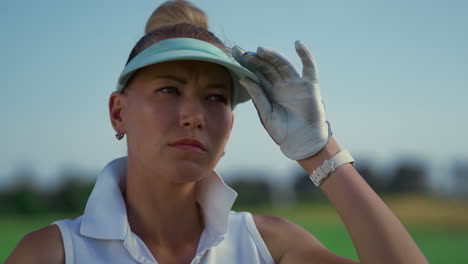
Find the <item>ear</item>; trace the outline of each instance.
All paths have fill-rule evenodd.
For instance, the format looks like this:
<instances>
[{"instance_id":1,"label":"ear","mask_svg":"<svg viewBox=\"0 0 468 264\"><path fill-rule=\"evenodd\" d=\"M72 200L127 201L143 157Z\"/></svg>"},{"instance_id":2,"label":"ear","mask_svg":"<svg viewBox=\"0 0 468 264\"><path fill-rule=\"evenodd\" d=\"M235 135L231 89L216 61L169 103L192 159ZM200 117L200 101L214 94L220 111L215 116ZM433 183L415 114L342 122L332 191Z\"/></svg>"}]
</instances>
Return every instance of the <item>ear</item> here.
<instances>
[{"instance_id":1,"label":"ear","mask_svg":"<svg viewBox=\"0 0 468 264\"><path fill-rule=\"evenodd\" d=\"M116 132L121 133L126 133L126 129L124 120L124 116L127 102L127 97L125 94L118 92L114 92L110 95L109 102L109 109L110 119L113 127Z\"/></svg>"}]
</instances>

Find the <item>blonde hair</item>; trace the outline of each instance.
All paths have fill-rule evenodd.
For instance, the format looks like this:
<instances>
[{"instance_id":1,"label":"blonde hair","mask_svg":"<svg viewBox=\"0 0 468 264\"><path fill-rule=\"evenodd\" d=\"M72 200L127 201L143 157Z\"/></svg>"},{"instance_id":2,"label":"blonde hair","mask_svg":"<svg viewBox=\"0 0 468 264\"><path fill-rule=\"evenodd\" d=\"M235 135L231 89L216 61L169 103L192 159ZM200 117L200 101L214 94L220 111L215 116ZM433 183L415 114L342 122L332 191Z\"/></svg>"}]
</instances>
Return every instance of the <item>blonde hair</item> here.
<instances>
[{"instance_id":1,"label":"blonde hair","mask_svg":"<svg viewBox=\"0 0 468 264\"><path fill-rule=\"evenodd\" d=\"M215 35L208 30L208 20L205 13L191 3L185 0L171 0L160 5L152 14L148 20L146 25L145 34L134 46L129 56L126 64L127 64L142 51L148 47L164 39L177 38L192 38L207 42L223 50L225 53L230 54L230 50L226 47L222 41L218 39ZM126 84L130 83L130 79Z\"/></svg>"},{"instance_id":2,"label":"blonde hair","mask_svg":"<svg viewBox=\"0 0 468 264\"><path fill-rule=\"evenodd\" d=\"M171 0L173 1L168 1L160 5L152 14L148 20L146 24L145 30L145 34L162 27L177 24L186 23L191 24L204 29L208 31L208 19L205 13L200 9L191 3L185 0Z\"/></svg>"}]
</instances>

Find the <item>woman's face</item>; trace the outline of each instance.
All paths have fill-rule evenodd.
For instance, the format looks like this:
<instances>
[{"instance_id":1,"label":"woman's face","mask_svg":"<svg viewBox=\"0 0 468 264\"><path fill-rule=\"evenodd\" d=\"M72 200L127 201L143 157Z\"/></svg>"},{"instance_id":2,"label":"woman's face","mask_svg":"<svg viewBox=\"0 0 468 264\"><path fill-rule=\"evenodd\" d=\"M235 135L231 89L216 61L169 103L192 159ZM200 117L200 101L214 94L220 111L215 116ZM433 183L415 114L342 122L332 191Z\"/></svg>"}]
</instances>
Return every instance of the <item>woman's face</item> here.
<instances>
[{"instance_id":1,"label":"woman's face","mask_svg":"<svg viewBox=\"0 0 468 264\"><path fill-rule=\"evenodd\" d=\"M224 151L233 123L233 115L231 109L231 77L224 67L209 62L195 61L171 61L149 66L139 71L127 87L127 95L111 95L118 96L122 101L121 118L124 131L127 135L129 161L159 175L166 175L176 182L186 182L198 180L212 171Z\"/></svg>"}]
</instances>

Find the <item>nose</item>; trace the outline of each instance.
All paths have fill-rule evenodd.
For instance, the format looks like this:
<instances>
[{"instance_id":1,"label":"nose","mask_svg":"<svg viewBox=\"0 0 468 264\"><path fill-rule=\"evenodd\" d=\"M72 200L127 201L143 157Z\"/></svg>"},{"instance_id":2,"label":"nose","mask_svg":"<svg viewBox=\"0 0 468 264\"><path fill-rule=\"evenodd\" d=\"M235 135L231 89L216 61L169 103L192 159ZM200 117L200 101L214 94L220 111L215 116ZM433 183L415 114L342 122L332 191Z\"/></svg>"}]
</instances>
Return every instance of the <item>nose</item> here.
<instances>
[{"instance_id":1,"label":"nose","mask_svg":"<svg viewBox=\"0 0 468 264\"><path fill-rule=\"evenodd\" d=\"M181 103L180 110L180 126L184 128L196 129L200 129L206 127L204 108L202 104L198 98L193 98L189 99L187 98Z\"/></svg>"}]
</instances>

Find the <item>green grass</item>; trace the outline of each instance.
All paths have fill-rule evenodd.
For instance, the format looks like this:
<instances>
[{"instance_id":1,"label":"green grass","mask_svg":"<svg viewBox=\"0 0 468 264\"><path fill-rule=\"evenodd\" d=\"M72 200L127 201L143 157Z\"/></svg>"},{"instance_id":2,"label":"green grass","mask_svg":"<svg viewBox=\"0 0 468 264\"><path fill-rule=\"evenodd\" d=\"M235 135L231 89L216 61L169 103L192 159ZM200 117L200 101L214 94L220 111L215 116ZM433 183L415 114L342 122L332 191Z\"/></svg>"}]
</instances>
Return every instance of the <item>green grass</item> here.
<instances>
[{"instance_id":1,"label":"green grass","mask_svg":"<svg viewBox=\"0 0 468 264\"><path fill-rule=\"evenodd\" d=\"M455 204L438 201L434 201L430 199L412 198L405 198L402 203L400 198L386 200L408 229L410 233L431 264L462 263L468 263L468 216L468 206L464 204ZM326 203L319 204L306 204L290 208L280 208L258 207L254 208L244 207L236 207L235 211L250 211L256 213L282 216L304 227L317 237L327 248L340 255L350 258L358 259L347 231L334 210ZM17 216L9 215L0 217L0 263L5 260L22 236L32 231L47 225L58 219L69 218L74 218L78 215L48 214L31 216ZM423 208L426 210L415 210ZM411 207L416 208L410 211Z\"/></svg>"}]
</instances>

